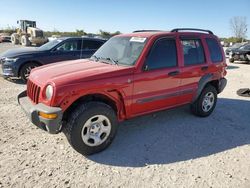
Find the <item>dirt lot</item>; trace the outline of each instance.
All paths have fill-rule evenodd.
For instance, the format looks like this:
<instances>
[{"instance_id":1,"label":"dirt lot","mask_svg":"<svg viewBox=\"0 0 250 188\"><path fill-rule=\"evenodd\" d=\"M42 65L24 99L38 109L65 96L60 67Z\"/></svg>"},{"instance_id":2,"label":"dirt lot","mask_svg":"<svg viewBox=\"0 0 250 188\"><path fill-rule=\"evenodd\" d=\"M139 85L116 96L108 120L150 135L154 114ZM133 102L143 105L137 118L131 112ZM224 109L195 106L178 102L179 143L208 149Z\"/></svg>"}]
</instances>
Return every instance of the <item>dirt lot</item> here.
<instances>
[{"instance_id":1,"label":"dirt lot","mask_svg":"<svg viewBox=\"0 0 250 188\"><path fill-rule=\"evenodd\" d=\"M188 106L168 111L164 111L127 121L121 124L116 138L111 146L103 152L90 157L85 157L77 153L71 148L63 134L51 135L33 126L19 106L16 99L18 93L24 90L25 86L18 81L12 82L0 78L0 187L233 187L250 187L250 98L238 97L235 92L240 88L250 87L250 65L242 64L231 64L228 68L228 85L223 93L219 95L217 106L213 114L207 118L199 118L190 114ZM13 47L11 44L0 44L0 51Z\"/></svg>"}]
</instances>

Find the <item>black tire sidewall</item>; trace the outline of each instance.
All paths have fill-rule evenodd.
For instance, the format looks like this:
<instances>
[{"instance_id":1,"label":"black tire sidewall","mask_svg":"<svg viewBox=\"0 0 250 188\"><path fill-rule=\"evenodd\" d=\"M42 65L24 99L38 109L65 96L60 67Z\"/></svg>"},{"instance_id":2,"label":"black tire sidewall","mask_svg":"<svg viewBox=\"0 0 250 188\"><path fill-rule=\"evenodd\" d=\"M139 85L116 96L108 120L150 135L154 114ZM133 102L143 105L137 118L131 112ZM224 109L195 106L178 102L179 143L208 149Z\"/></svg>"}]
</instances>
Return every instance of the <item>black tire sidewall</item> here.
<instances>
[{"instance_id":1,"label":"black tire sidewall","mask_svg":"<svg viewBox=\"0 0 250 188\"><path fill-rule=\"evenodd\" d=\"M75 123L72 126L68 136L71 144L75 150L84 155L88 155L99 152L103 150L109 146L113 140L116 134L117 130L117 124L118 124L116 116L112 108L107 105L103 103L95 102L89 102L91 103L84 104L84 106L80 108L85 108L85 110L84 110L75 117L73 117L74 121L70 123ZM106 116L109 120L111 124L111 131L108 137L101 145L97 146L89 146L84 143L81 135L83 126L87 120L96 115L102 115Z\"/></svg>"}]
</instances>

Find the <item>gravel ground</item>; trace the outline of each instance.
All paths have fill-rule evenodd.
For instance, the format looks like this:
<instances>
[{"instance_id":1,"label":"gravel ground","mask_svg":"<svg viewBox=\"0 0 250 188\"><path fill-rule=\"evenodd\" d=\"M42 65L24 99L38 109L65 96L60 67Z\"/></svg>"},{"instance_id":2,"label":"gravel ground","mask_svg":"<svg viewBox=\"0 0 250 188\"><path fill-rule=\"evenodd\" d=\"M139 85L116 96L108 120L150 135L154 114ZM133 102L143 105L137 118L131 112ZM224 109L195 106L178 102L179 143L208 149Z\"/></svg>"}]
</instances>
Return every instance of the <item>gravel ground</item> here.
<instances>
[{"instance_id":1,"label":"gravel ground","mask_svg":"<svg viewBox=\"0 0 250 188\"><path fill-rule=\"evenodd\" d=\"M152 114L127 121L120 125L117 136L112 145L104 152L88 157L81 156L71 148L63 134L51 135L33 126L17 103L17 94L25 89L25 85L21 84L18 80L10 81L0 78L0 182L0 187L215 187L250 188L250 98L238 97L235 92L240 88L249 87L250 73L250 65L244 64L231 64L228 68L228 84L223 93L219 95L217 106L213 114L207 118L199 118L190 114L188 106ZM0 44L1 51L14 47L10 44Z\"/></svg>"}]
</instances>

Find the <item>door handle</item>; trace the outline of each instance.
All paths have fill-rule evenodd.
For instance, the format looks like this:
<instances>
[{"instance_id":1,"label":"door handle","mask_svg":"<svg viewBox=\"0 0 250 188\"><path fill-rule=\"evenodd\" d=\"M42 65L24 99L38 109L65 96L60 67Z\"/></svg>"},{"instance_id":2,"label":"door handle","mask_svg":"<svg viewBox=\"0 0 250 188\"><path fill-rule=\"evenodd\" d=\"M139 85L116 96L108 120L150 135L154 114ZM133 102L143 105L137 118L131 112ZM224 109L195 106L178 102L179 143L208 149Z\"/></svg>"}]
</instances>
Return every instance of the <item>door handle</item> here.
<instances>
[{"instance_id":1,"label":"door handle","mask_svg":"<svg viewBox=\"0 0 250 188\"><path fill-rule=\"evenodd\" d=\"M168 75L170 76L174 76L179 74L181 72L177 71L172 71L174 72L169 72Z\"/></svg>"},{"instance_id":2,"label":"door handle","mask_svg":"<svg viewBox=\"0 0 250 188\"><path fill-rule=\"evenodd\" d=\"M208 66L203 66L204 67L200 67L202 68L200 69L204 71L208 69Z\"/></svg>"}]
</instances>

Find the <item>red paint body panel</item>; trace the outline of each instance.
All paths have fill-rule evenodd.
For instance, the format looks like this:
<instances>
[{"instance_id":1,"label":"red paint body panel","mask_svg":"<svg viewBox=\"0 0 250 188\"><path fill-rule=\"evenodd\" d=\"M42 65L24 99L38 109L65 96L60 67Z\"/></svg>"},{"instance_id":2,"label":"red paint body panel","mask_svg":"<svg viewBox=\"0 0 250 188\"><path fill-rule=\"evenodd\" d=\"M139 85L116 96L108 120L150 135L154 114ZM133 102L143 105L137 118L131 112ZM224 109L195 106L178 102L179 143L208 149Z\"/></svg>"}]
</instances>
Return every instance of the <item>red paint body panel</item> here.
<instances>
[{"instance_id":1,"label":"red paint body panel","mask_svg":"<svg viewBox=\"0 0 250 188\"><path fill-rule=\"evenodd\" d=\"M77 60L51 64L33 69L29 79L41 88L38 102L51 106L61 107L65 111L79 98L87 95L98 94L104 95L114 101L118 110L118 119L122 120L160 110L170 108L184 104L190 103L198 88L198 83L202 76L208 73L213 73L213 79L218 80L226 75L225 66L226 68L225 57L223 55L223 61L218 63L212 63L210 59L209 53L205 38L214 38L218 40L214 35L192 32L178 32L174 33L168 32L147 32L143 33L135 33L123 35L119 35L118 37L128 36L147 37L147 42L135 65L128 67L101 63L90 60ZM178 66L173 68L167 68L150 71L144 71L143 66L151 47L157 39L163 37L171 37L176 39ZM206 57L205 65L209 67L206 71L201 70L202 65L188 66L184 66L184 60L180 36L193 36L201 39ZM54 88L54 94L51 100L47 101L44 94L47 84L51 84ZM173 77L167 74L173 71L178 71L181 73Z\"/></svg>"}]
</instances>

